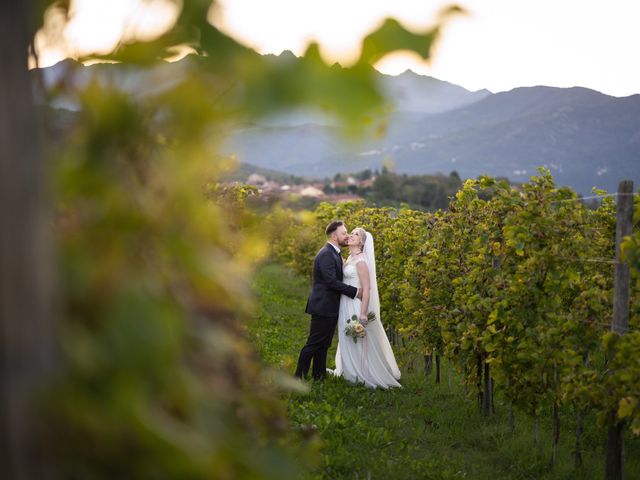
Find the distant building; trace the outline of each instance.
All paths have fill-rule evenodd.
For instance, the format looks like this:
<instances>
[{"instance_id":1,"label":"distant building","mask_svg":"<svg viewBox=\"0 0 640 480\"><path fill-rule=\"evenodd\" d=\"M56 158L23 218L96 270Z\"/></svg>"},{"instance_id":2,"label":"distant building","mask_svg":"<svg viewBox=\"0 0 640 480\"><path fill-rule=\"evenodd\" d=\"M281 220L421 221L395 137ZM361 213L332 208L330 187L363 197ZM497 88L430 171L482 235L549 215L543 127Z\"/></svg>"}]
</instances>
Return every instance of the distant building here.
<instances>
[{"instance_id":1,"label":"distant building","mask_svg":"<svg viewBox=\"0 0 640 480\"><path fill-rule=\"evenodd\" d=\"M370 178L365 180L361 180L359 183L360 188L372 188L375 181L376 177L372 177Z\"/></svg>"},{"instance_id":2,"label":"distant building","mask_svg":"<svg viewBox=\"0 0 640 480\"><path fill-rule=\"evenodd\" d=\"M258 191L263 199L277 199L286 200L295 196L336 203L347 201L354 201L362 198L354 194L354 190L363 186L369 186L373 183L373 179L360 180L351 176L347 176L345 181L335 181L330 184L331 188L342 187L343 192L331 194L326 194L325 189L328 185L317 181L312 183L304 183L299 185L281 184L279 182L267 179L264 175L254 173L249 175L246 181L247 184L257 187Z\"/></svg>"},{"instance_id":3,"label":"distant building","mask_svg":"<svg viewBox=\"0 0 640 480\"><path fill-rule=\"evenodd\" d=\"M317 198L325 196L324 191L312 185L308 185L301 189L299 193L301 196Z\"/></svg>"},{"instance_id":4,"label":"distant building","mask_svg":"<svg viewBox=\"0 0 640 480\"><path fill-rule=\"evenodd\" d=\"M266 177L262 175L255 173L253 173L248 177L247 181L248 185L261 186L268 182L267 181Z\"/></svg>"}]
</instances>

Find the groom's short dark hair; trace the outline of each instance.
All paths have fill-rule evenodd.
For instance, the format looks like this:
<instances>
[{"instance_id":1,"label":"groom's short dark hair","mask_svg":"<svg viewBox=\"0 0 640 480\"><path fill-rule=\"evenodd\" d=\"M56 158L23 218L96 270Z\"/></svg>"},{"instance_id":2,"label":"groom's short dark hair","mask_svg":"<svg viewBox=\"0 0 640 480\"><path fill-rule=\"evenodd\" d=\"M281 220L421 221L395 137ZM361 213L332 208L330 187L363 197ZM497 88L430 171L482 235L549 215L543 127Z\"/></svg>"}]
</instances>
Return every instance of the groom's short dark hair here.
<instances>
[{"instance_id":1,"label":"groom's short dark hair","mask_svg":"<svg viewBox=\"0 0 640 480\"><path fill-rule=\"evenodd\" d=\"M341 226L344 225L344 221L332 221L326 228L325 232L327 236L329 236L334 232Z\"/></svg>"}]
</instances>

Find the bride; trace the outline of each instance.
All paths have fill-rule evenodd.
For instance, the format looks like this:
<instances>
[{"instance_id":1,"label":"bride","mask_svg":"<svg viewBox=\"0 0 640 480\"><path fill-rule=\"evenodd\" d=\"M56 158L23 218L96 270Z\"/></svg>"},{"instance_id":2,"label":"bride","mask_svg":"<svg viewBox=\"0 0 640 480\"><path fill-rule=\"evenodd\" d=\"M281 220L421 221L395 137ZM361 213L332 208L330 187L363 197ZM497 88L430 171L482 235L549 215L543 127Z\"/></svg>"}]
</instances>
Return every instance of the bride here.
<instances>
[{"instance_id":1,"label":"bride","mask_svg":"<svg viewBox=\"0 0 640 480\"><path fill-rule=\"evenodd\" d=\"M338 322L339 341L335 360L336 366L334 375L343 377L351 382L359 382L373 388L380 387L384 388L401 386L398 381L400 373L389 342L381 323L379 298L377 285L373 238L370 233L361 228L354 228L348 240L350 254L344 265L344 283L363 289L362 300L341 295ZM346 323L354 314L366 328L366 335L355 342L345 332ZM376 319L368 324L366 315L373 311Z\"/></svg>"}]
</instances>

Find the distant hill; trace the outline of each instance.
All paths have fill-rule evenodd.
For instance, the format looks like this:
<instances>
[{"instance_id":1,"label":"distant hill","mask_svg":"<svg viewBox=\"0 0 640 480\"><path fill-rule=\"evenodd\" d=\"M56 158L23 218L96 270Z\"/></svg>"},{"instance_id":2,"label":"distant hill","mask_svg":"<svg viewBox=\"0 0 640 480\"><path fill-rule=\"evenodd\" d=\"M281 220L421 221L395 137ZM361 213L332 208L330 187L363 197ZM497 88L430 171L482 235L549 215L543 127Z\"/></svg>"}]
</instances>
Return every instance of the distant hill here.
<instances>
[{"instance_id":1,"label":"distant hill","mask_svg":"<svg viewBox=\"0 0 640 480\"><path fill-rule=\"evenodd\" d=\"M613 191L621 179L632 179L640 186L640 94L622 98L611 97L585 88L530 87L489 95L468 105L440 113L422 113L398 111L391 116L386 136L380 140L370 140L357 144L341 144L336 126L309 124L280 127L258 125L237 132L227 147L243 160L257 165L266 165L295 174L312 173L323 176L346 170L353 171L391 164L396 171L414 174L457 171L463 178L473 178L482 174L507 177L515 181L525 181L540 166L548 166L559 184L568 185L586 195L595 187Z\"/></svg>"},{"instance_id":2,"label":"distant hill","mask_svg":"<svg viewBox=\"0 0 640 480\"><path fill-rule=\"evenodd\" d=\"M495 175L502 174L520 182L535 172L536 166L548 166L559 183L569 185L581 192L588 193L594 185L614 191L619 180L627 178L640 182L640 95L617 99L585 88L564 89L544 87L521 88L491 96L468 107L433 117L428 117L404 125L403 134L405 144L410 139L420 144L420 148L403 148L396 152L398 169L411 173L423 172L426 166L444 171L455 167L461 175L472 177L485 173Z\"/></svg>"},{"instance_id":3,"label":"distant hill","mask_svg":"<svg viewBox=\"0 0 640 480\"><path fill-rule=\"evenodd\" d=\"M395 111L432 114L444 112L470 105L492 94L486 89L474 92L454 84L431 77L417 74L410 70L408 70L397 76L379 75L385 93L394 101Z\"/></svg>"},{"instance_id":4,"label":"distant hill","mask_svg":"<svg viewBox=\"0 0 640 480\"><path fill-rule=\"evenodd\" d=\"M222 175L222 180L227 181L232 181L245 182L251 174L256 174L264 176L267 180L276 182L282 184L300 184L313 179L313 177L309 178L294 175L271 169L263 168L253 165L245 163L238 163L236 167L233 171Z\"/></svg>"},{"instance_id":5,"label":"distant hill","mask_svg":"<svg viewBox=\"0 0 640 480\"><path fill-rule=\"evenodd\" d=\"M424 174L458 172L462 178L474 178L481 174L507 177L517 182L526 180L538 166L548 166L560 184L567 185L586 195L594 186L613 191L620 179L631 179L640 185L640 95L618 98L583 88L528 87L495 94L485 90L473 92L453 84L408 71L395 77L377 74L382 87L395 105L395 111L388 117L386 135L380 139L367 139L355 144L342 141L340 128L333 119L316 111L300 110L263 119L256 123L236 126L225 147L226 153L236 154L240 162L297 176L329 177L341 172L380 168L386 164L399 173ZM140 97L167 87L179 79L186 62L198 60L188 57L173 64L163 63L144 71L129 66L104 64L85 67L69 60L42 70L44 84L49 84L64 70L72 69L79 86L94 77L113 83L133 96ZM70 110L77 108L72 98L61 100L52 107ZM271 61L297 61L289 51L277 56L270 56ZM62 123L67 122L60 109Z\"/></svg>"}]
</instances>

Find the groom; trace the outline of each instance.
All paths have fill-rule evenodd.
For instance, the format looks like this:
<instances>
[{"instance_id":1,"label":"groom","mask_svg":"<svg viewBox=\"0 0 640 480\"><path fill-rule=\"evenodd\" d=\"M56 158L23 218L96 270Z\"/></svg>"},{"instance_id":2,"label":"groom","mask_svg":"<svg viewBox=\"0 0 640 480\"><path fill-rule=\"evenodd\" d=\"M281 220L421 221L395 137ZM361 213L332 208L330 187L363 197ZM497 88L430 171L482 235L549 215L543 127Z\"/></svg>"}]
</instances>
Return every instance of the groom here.
<instances>
[{"instance_id":1,"label":"groom","mask_svg":"<svg viewBox=\"0 0 640 480\"><path fill-rule=\"evenodd\" d=\"M300 352L295 377L306 378L313 359L312 375L315 380L323 380L326 376L326 362L327 352L331 344L338 319L338 314L341 294L354 298L361 298L361 290L343 283L343 262L340 253L340 247L347 246L348 236L347 229L342 221L336 221L329 224L326 229L327 243L317 254L314 260L313 271L312 289L307 302L305 312L311 315L311 321L310 332L306 343Z\"/></svg>"}]
</instances>

